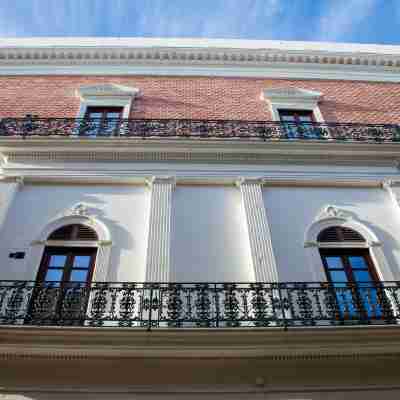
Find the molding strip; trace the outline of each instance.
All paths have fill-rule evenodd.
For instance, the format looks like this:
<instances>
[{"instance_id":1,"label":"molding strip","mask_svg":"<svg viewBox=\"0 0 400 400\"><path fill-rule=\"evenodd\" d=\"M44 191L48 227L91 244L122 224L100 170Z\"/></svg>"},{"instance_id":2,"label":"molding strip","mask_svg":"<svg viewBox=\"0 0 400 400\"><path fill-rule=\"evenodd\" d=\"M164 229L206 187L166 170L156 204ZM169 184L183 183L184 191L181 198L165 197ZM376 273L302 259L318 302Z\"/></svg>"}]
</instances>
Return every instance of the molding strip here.
<instances>
[{"instance_id":1,"label":"molding strip","mask_svg":"<svg viewBox=\"0 0 400 400\"><path fill-rule=\"evenodd\" d=\"M119 65L103 65L49 66L4 66L0 65L0 76L29 76L41 75L64 76L94 76L98 75L109 76L176 76L231 77L254 78L285 79L326 80L358 81L365 82L385 82L400 83L400 72L393 69L375 70L367 70L359 66L341 66L325 68L325 65L318 65L312 68L308 65L295 65L283 64L280 68L276 65L263 67L228 67L224 66L200 67L155 66Z\"/></svg>"},{"instance_id":2,"label":"molding strip","mask_svg":"<svg viewBox=\"0 0 400 400\"><path fill-rule=\"evenodd\" d=\"M177 39L115 38L73 38L26 38L22 39L0 39L0 75L32 75L36 74L55 75L122 75L166 75L187 76L191 75L216 76L260 76L272 78L327 79L378 81L390 81L395 82L400 80L400 46L340 44L313 42L265 41L255 40Z\"/></svg>"},{"instance_id":3,"label":"molding strip","mask_svg":"<svg viewBox=\"0 0 400 400\"><path fill-rule=\"evenodd\" d=\"M9 210L14 200L17 193L23 185L23 178L17 178L13 181L4 181L0 183L0 234L6 219Z\"/></svg>"},{"instance_id":4,"label":"molding strip","mask_svg":"<svg viewBox=\"0 0 400 400\"><path fill-rule=\"evenodd\" d=\"M263 180L259 179L240 178L237 184L240 188L247 224L248 234L252 257L252 261L256 282L278 282L278 273L271 239L271 235L263 200L262 191Z\"/></svg>"},{"instance_id":5,"label":"molding strip","mask_svg":"<svg viewBox=\"0 0 400 400\"><path fill-rule=\"evenodd\" d=\"M149 222L148 242L146 264L146 282L168 282L170 275L170 252L171 230L172 196L172 192L175 185L175 179L172 177L154 177L147 181L151 188L151 198Z\"/></svg>"}]
</instances>

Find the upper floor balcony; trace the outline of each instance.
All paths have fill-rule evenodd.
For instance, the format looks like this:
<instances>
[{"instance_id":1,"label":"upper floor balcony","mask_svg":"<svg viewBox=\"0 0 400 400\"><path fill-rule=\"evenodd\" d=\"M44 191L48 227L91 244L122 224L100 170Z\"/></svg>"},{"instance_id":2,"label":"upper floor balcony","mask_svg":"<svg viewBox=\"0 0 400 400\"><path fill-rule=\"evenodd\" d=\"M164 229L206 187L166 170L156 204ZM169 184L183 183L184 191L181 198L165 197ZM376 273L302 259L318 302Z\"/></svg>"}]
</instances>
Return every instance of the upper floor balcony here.
<instances>
[{"instance_id":1,"label":"upper floor balcony","mask_svg":"<svg viewBox=\"0 0 400 400\"><path fill-rule=\"evenodd\" d=\"M109 118L41 118L28 115L24 118L4 118L0 120L0 138L50 138L55 137L75 139L100 138L169 139L256 140L269 142L284 141L299 141L381 143L394 143L400 141L400 124L366 124L356 123L268 121L222 120L168 119L131 119Z\"/></svg>"},{"instance_id":2,"label":"upper floor balcony","mask_svg":"<svg viewBox=\"0 0 400 400\"><path fill-rule=\"evenodd\" d=\"M209 283L205 282L189 283L173 283L97 282L89 283L48 281L44 282L24 281L0 281L0 325L114 327L140 328L150 330L159 328L278 328L327 327L373 325L397 325L399 320L400 296L400 282L329 283L325 282L234 283Z\"/></svg>"}]
</instances>

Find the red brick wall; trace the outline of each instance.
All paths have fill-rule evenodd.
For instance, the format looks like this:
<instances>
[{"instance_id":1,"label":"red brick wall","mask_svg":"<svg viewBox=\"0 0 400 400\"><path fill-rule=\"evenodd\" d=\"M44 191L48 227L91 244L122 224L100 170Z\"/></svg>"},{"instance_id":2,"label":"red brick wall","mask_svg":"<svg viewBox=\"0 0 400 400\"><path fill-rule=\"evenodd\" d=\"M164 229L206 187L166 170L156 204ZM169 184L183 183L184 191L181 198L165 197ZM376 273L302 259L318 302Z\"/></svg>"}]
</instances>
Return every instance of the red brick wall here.
<instances>
[{"instance_id":1,"label":"red brick wall","mask_svg":"<svg viewBox=\"0 0 400 400\"><path fill-rule=\"evenodd\" d=\"M342 81L315 81L236 78L184 77L140 77L134 76L122 77L44 76L0 77L0 117L11 116L23 116L27 114L37 114L42 117L76 117L79 107L79 101L74 92L79 86L103 83L116 83L140 88L143 96L135 101L131 114L131 118L177 118L267 120L271 119L266 103L260 100L260 94L264 88L292 86L324 92L324 98L320 106L325 121L348 121L368 123L400 123L400 85L392 83L373 83Z\"/></svg>"}]
</instances>

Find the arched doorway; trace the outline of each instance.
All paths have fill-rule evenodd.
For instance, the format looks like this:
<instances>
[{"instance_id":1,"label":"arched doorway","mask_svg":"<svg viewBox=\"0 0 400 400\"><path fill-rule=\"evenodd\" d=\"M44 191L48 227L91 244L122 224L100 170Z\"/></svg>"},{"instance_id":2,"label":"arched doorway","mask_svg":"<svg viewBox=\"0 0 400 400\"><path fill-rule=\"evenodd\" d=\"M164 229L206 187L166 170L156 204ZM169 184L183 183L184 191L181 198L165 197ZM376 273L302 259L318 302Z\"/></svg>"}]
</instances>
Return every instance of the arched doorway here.
<instances>
[{"instance_id":1,"label":"arched doorway","mask_svg":"<svg viewBox=\"0 0 400 400\"><path fill-rule=\"evenodd\" d=\"M317 239L319 251L325 271L327 279L334 294L333 298L337 316L339 319L349 320L353 319L369 321L383 319L387 319L391 314L389 302L386 297L375 266L365 239L360 233L348 227L340 226L330 226L319 233Z\"/></svg>"},{"instance_id":2,"label":"arched doorway","mask_svg":"<svg viewBox=\"0 0 400 400\"><path fill-rule=\"evenodd\" d=\"M80 325L85 319L86 311L90 288L96 261L97 247L91 246L85 246L85 242L92 243L98 240L97 234L91 227L81 224L69 224L61 227L52 232L47 239L48 244L44 249L42 258L36 279L35 289L32 294L28 314L25 319L25 323Z\"/></svg>"}]
</instances>

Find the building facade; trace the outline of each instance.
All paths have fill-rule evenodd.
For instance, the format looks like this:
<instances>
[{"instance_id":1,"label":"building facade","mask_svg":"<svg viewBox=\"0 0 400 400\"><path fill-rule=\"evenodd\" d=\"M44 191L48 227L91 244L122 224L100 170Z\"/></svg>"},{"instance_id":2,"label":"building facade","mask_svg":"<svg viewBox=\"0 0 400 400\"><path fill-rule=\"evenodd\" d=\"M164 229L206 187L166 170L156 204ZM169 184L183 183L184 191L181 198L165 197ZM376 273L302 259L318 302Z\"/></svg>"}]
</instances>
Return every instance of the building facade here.
<instances>
[{"instance_id":1,"label":"building facade","mask_svg":"<svg viewBox=\"0 0 400 400\"><path fill-rule=\"evenodd\" d=\"M400 48L392 46L256 41L138 39L59 39L5 39L0 41L0 141L1 163L0 198L0 392L4 398L133 398L150 397L305 399L399 398L398 369L399 356L400 282L400 177Z\"/></svg>"}]
</instances>

